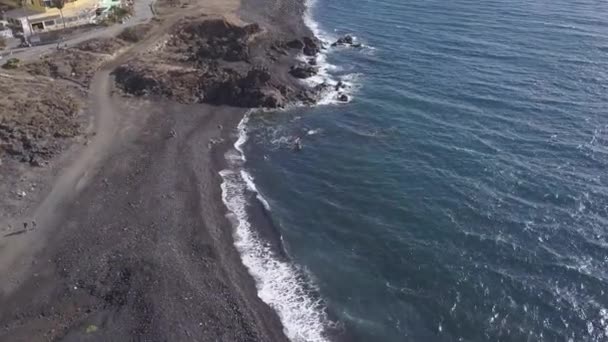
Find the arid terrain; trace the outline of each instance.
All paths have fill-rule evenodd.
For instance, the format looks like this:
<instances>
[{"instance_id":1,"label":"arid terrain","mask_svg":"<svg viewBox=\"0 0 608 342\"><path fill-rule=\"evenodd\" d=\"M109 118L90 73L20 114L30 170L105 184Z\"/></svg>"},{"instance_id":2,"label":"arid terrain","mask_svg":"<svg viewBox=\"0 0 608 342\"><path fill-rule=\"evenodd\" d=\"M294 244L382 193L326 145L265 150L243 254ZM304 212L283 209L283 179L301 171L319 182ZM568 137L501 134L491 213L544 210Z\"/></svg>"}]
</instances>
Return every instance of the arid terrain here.
<instances>
[{"instance_id":1,"label":"arid terrain","mask_svg":"<svg viewBox=\"0 0 608 342\"><path fill-rule=\"evenodd\" d=\"M0 203L0 341L88 340L197 341L285 341L279 317L257 295L253 279L247 273L232 243L232 230L221 201L218 171L224 167L224 152L232 144L234 127L249 107L280 107L293 102L313 103L320 89L309 89L297 80L315 73L314 67L298 64L295 57L302 53L313 59L321 47L300 22L304 4L294 1L253 0L241 5L238 1L201 0L193 1L160 1L154 5L158 16L147 23L127 29L115 37L98 38L65 48L0 74L0 91L6 94L0 107L0 190L7 194Z\"/></svg>"}]
</instances>

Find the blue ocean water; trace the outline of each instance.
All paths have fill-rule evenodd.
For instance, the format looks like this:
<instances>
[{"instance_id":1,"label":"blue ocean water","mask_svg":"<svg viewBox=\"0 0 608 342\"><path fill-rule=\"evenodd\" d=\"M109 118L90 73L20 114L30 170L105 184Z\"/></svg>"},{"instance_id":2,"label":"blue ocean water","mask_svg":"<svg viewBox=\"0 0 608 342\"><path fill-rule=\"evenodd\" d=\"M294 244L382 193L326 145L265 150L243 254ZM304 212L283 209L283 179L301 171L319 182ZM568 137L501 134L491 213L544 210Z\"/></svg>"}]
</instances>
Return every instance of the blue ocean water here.
<instances>
[{"instance_id":1,"label":"blue ocean water","mask_svg":"<svg viewBox=\"0 0 608 342\"><path fill-rule=\"evenodd\" d=\"M330 331L343 331L342 337L356 341L608 341L608 34L608 2L589 0L493 0L483 1L461 0L316 0L310 13L327 41L349 32L365 45L364 49L340 48L327 50L328 73L336 80L343 78L352 84L353 99L350 103L251 115L246 128L248 140L241 145L247 160L244 165L267 204L290 261L288 265L267 259L256 278L271 270L278 284L266 288L266 299L277 309L293 340L323 340ZM303 151L296 153L290 148L296 136L303 136ZM286 295L279 284L298 291Z\"/></svg>"}]
</instances>

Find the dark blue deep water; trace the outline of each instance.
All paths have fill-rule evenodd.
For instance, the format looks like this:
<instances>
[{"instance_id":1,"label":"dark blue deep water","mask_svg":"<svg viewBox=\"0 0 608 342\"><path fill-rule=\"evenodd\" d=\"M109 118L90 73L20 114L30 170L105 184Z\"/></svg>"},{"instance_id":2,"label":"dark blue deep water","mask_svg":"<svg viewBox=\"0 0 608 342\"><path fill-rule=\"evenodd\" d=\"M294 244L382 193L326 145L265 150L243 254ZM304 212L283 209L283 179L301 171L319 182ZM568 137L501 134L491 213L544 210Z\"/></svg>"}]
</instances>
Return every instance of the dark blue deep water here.
<instances>
[{"instance_id":1,"label":"dark blue deep water","mask_svg":"<svg viewBox=\"0 0 608 342\"><path fill-rule=\"evenodd\" d=\"M318 0L311 13L328 40L349 32L367 47L360 49L332 49L327 57L334 79L346 78L354 87L351 103L253 115L248 125L249 139L244 148L249 172L271 208L271 217L281 234L287 254L317 289L321 302L317 304L350 340L364 341L608 341L608 27L608 1L527 0ZM294 136L303 135L304 150L295 154L290 146Z\"/></svg>"}]
</instances>

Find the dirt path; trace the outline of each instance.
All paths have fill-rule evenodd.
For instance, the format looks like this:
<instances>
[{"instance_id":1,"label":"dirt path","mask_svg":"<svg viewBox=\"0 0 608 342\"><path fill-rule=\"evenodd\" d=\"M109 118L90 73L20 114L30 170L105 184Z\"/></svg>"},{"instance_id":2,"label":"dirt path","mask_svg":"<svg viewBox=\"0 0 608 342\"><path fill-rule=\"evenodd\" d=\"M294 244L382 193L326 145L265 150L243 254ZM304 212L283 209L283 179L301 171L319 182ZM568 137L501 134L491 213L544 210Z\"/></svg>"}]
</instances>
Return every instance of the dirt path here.
<instances>
[{"instance_id":1,"label":"dirt path","mask_svg":"<svg viewBox=\"0 0 608 342\"><path fill-rule=\"evenodd\" d=\"M47 234L51 233L45 228L55 226L61 207L72 201L94 173L100 162L107 155L117 131L118 115L115 109L113 100L109 97L111 85L109 69L104 69L95 76L91 88L91 103L90 108L95 116L95 135L87 146L79 154L67 168L63 169L57 178L50 192L28 218L27 222L31 220L36 223L36 229L20 235L2 239L0 243L0 274L5 275L9 282L0 282L3 294L9 294L13 288L19 284L23 274L27 270L33 259L35 251L39 250L45 243ZM31 229L33 224L29 223Z\"/></svg>"},{"instance_id":2,"label":"dirt path","mask_svg":"<svg viewBox=\"0 0 608 342\"><path fill-rule=\"evenodd\" d=\"M7 295L22 282L23 278L33 261L36 252L44 246L50 233L47 228L55 226L61 214L61 208L73 201L91 178L98 171L100 163L109 153L113 145L118 143L118 130L125 130L128 122L126 113L121 113L116 107L116 100L112 96L112 87L111 72L115 66L151 46L162 34L169 22L157 27L149 37L127 50L121 55L109 62L96 73L90 85L88 110L94 117L94 135L86 146L78 151L67 167L63 168L54 181L52 188L36 208L30 214L15 219L10 223L15 226L20 226L23 221L28 223L27 232L19 235L9 236L0 239L0 274L5 275L5 281L0 281L0 293Z\"/></svg>"}]
</instances>

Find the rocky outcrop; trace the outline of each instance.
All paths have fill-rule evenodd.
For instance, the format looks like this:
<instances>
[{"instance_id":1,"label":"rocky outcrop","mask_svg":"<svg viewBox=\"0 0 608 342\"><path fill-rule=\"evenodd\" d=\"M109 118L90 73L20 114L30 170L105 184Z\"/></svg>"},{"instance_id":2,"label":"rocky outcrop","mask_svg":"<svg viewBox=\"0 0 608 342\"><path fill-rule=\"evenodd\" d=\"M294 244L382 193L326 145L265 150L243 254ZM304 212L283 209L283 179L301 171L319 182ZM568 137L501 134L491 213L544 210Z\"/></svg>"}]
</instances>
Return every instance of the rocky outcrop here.
<instances>
[{"instance_id":1,"label":"rocky outcrop","mask_svg":"<svg viewBox=\"0 0 608 342\"><path fill-rule=\"evenodd\" d=\"M302 52L307 56L315 56L320 52L321 48L321 42L316 39L316 38L305 37L302 39L304 46Z\"/></svg>"},{"instance_id":2,"label":"rocky outcrop","mask_svg":"<svg viewBox=\"0 0 608 342\"><path fill-rule=\"evenodd\" d=\"M291 67L289 72L293 76L297 78L304 79L308 78L317 74L318 70L317 68L308 64L301 63L301 64L296 65Z\"/></svg>"},{"instance_id":3,"label":"rocky outcrop","mask_svg":"<svg viewBox=\"0 0 608 342\"><path fill-rule=\"evenodd\" d=\"M225 69L214 66L204 69L184 69L168 68L160 66L149 66L139 61L135 61L121 66L114 71L115 78L118 85L124 92L139 96L151 95L167 97L183 103L206 103L220 105L229 105L239 107L265 107L270 108L283 107L285 103L285 96L291 93L289 88L281 86L272 82L272 78L268 70L254 68L243 74L231 69Z\"/></svg>"},{"instance_id":4,"label":"rocky outcrop","mask_svg":"<svg viewBox=\"0 0 608 342\"><path fill-rule=\"evenodd\" d=\"M304 55L312 57L316 56L321 50L322 44L318 39L309 37L304 37L301 39L296 39L283 43L282 45L290 49L294 49L302 52Z\"/></svg>"},{"instance_id":5,"label":"rocky outcrop","mask_svg":"<svg viewBox=\"0 0 608 342\"><path fill-rule=\"evenodd\" d=\"M115 69L114 74L117 85L123 92L138 96L161 96L185 103L204 103L242 107L260 107L273 108L282 107L291 102L313 103L315 99L316 90L309 88L292 78L307 78L317 73L317 67L302 63L288 69L279 63L292 60L285 49L301 49L316 54L319 50L319 45L311 38L292 41L286 44L270 40L257 24L243 25L233 23L222 19L205 19L201 21L183 21L176 26L170 39L152 58L145 56L122 65Z\"/></svg>"},{"instance_id":6,"label":"rocky outcrop","mask_svg":"<svg viewBox=\"0 0 608 342\"><path fill-rule=\"evenodd\" d=\"M168 48L175 52L185 53L189 55L190 60L203 63L209 60L222 60L232 62L249 60L249 45L256 35L262 31L258 24L253 24L241 26L222 19L213 19L193 23L183 22L175 29L173 38L168 43Z\"/></svg>"},{"instance_id":7,"label":"rocky outcrop","mask_svg":"<svg viewBox=\"0 0 608 342\"><path fill-rule=\"evenodd\" d=\"M354 39L353 37L349 35L345 35L337 40L337 41L331 44L332 47L341 46L361 47L361 43L355 43Z\"/></svg>"},{"instance_id":8,"label":"rocky outcrop","mask_svg":"<svg viewBox=\"0 0 608 342\"><path fill-rule=\"evenodd\" d=\"M286 43L285 44L288 48L293 49L302 50L305 46L301 39L295 39Z\"/></svg>"}]
</instances>

